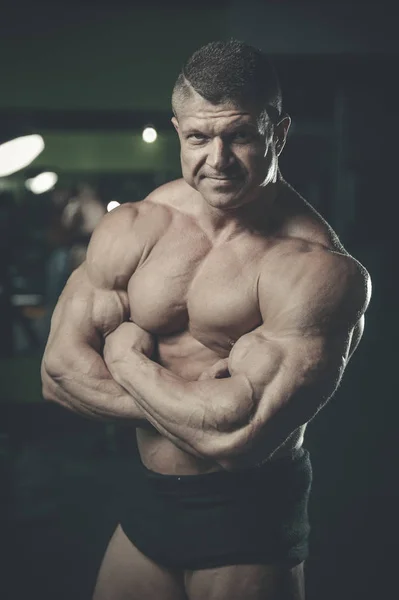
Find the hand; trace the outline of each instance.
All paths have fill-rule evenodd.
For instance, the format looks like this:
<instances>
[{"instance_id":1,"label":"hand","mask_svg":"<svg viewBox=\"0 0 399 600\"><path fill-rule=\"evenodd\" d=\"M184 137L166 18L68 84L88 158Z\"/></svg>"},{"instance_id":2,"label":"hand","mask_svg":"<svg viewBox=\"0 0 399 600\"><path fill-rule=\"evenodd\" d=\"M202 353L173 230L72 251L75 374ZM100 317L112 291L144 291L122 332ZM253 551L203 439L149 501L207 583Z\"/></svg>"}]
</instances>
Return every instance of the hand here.
<instances>
[{"instance_id":1,"label":"hand","mask_svg":"<svg viewBox=\"0 0 399 600\"><path fill-rule=\"evenodd\" d=\"M128 354L136 351L145 355L151 357L155 347L155 340L153 336L132 322L124 322L113 332L106 337L103 353L104 361L109 369L113 363L124 359L123 358Z\"/></svg>"},{"instance_id":2,"label":"hand","mask_svg":"<svg viewBox=\"0 0 399 600\"><path fill-rule=\"evenodd\" d=\"M218 379L230 377L230 373L228 369L228 358L218 360L214 365L213 365L202 372L200 376L198 377L198 381L209 379Z\"/></svg>"}]
</instances>

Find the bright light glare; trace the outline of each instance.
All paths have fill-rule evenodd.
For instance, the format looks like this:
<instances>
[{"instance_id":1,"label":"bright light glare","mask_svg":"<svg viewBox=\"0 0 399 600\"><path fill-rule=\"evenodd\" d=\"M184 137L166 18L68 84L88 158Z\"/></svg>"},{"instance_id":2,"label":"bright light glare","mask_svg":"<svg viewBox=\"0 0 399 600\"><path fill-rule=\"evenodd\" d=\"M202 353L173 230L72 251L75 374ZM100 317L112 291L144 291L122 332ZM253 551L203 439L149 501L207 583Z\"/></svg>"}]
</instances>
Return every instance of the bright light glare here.
<instances>
[{"instance_id":1,"label":"bright light glare","mask_svg":"<svg viewBox=\"0 0 399 600\"><path fill-rule=\"evenodd\" d=\"M56 173L50 172L43 172L35 177L26 181L25 185L29 190L35 194L40 194L48 191L53 188L57 181L58 177Z\"/></svg>"},{"instance_id":2,"label":"bright light glare","mask_svg":"<svg viewBox=\"0 0 399 600\"><path fill-rule=\"evenodd\" d=\"M8 176L28 166L44 149L44 140L40 135L34 134L31 135L19 137L0 145L0 177Z\"/></svg>"},{"instance_id":3,"label":"bright light glare","mask_svg":"<svg viewBox=\"0 0 399 600\"><path fill-rule=\"evenodd\" d=\"M109 212L121 205L120 204L119 202L112 200L114 201L110 201L107 206L107 211Z\"/></svg>"},{"instance_id":4,"label":"bright light glare","mask_svg":"<svg viewBox=\"0 0 399 600\"><path fill-rule=\"evenodd\" d=\"M145 142L148 143L153 143L157 138L157 131L152 127L146 127L143 131L142 137Z\"/></svg>"}]
</instances>

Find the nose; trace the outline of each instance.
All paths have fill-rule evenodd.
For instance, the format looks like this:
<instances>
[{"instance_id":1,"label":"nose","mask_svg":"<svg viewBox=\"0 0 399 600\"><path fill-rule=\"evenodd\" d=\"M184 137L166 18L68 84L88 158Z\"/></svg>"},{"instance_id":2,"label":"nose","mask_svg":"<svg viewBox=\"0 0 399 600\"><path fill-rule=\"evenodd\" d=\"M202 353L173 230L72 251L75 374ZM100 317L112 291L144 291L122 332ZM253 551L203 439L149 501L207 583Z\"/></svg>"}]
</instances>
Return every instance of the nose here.
<instances>
[{"instance_id":1,"label":"nose","mask_svg":"<svg viewBox=\"0 0 399 600\"><path fill-rule=\"evenodd\" d=\"M220 137L215 137L211 143L208 147L209 151L206 163L214 170L217 171L221 171L230 165L232 157L231 151L228 144Z\"/></svg>"}]
</instances>

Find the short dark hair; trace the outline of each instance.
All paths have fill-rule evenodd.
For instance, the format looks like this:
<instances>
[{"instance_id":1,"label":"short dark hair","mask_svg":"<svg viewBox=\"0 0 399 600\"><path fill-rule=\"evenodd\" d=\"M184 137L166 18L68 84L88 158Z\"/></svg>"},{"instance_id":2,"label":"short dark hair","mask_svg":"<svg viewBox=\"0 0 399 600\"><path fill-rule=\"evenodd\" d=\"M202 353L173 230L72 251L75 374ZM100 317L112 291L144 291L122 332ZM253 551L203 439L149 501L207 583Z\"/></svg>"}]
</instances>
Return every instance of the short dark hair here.
<instances>
[{"instance_id":1,"label":"short dark hair","mask_svg":"<svg viewBox=\"0 0 399 600\"><path fill-rule=\"evenodd\" d=\"M282 118L282 97L281 90L277 75L271 61L265 53L241 41L232 39L228 41L217 41L209 43L196 51L185 64L175 83L172 96L172 104L173 112L177 116L179 105L190 97L193 89L209 102L216 104L228 101L236 102L241 105L249 102L258 106L261 111L261 121L275 124Z\"/></svg>"}]
</instances>

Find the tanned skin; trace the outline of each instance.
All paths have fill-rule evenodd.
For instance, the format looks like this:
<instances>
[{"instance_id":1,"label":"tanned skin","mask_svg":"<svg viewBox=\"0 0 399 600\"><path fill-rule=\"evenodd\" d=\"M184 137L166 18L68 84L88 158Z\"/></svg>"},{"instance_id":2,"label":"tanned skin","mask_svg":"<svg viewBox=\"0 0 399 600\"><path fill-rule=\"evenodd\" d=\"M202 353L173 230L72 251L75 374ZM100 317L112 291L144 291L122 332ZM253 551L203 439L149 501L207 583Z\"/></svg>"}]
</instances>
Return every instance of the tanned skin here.
<instances>
[{"instance_id":1,"label":"tanned skin","mask_svg":"<svg viewBox=\"0 0 399 600\"><path fill-rule=\"evenodd\" d=\"M362 336L371 290L370 277L362 265L345 251L331 227L282 177L277 164L290 124L289 116L262 134L256 109L231 103L211 104L193 91L173 121L180 140L183 178L160 187L141 202L123 205L105 216L92 237L85 263L71 276L55 310L42 368L43 396L79 413L101 419L128 422L135 426L141 460L151 470L167 474L197 474L211 471L243 469L289 454L302 445L306 425L336 391L346 367ZM109 545L99 575L93 599L225 600L304 600L304 564L292 568L282 565L231 565L214 569L178 572L164 568L143 555L118 527Z\"/></svg>"}]
</instances>

